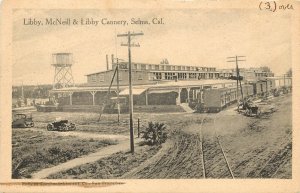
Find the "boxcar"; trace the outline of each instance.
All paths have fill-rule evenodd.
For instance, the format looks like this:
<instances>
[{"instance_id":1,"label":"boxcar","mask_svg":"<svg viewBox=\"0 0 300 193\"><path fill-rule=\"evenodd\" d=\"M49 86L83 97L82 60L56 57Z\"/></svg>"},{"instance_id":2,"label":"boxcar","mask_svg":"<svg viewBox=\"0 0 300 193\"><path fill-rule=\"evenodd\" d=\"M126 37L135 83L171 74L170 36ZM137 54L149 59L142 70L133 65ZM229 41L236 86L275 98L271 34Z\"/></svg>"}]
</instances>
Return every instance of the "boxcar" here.
<instances>
[{"instance_id":1,"label":"boxcar","mask_svg":"<svg viewBox=\"0 0 300 193\"><path fill-rule=\"evenodd\" d=\"M220 111L227 106L235 102L236 102L236 88L215 88L211 89L208 89L204 90L203 94L204 110L206 112L218 112Z\"/></svg>"}]
</instances>

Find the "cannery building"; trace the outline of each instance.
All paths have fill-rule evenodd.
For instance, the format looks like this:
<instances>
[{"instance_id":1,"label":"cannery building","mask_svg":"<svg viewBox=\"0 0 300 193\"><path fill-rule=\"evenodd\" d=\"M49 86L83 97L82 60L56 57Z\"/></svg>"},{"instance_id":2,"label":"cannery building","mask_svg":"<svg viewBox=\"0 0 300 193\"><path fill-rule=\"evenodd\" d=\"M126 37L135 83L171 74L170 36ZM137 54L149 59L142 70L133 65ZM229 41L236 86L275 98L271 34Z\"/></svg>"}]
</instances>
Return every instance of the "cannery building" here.
<instances>
[{"instance_id":1,"label":"cannery building","mask_svg":"<svg viewBox=\"0 0 300 193\"><path fill-rule=\"evenodd\" d=\"M236 72L232 69L217 69L214 67L209 67L185 65L175 65L164 62L160 64L138 63L132 63L133 102L135 111L153 112L151 111L184 111L185 107L192 107L196 104L210 105L219 104L219 106L215 106L209 107L218 111L230 104L234 103L238 100L240 89L237 93L237 81L230 79ZM117 76L112 80L117 65L115 61L112 61L111 69L107 67L106 71L92 73L86 75L87 81L83 86L77 87L70 87L57 89L53 89L51 93L55 96L63 111L94 111L99 112L100 108L108 98L113 100L119 92L120 97L127 101L129 93L128 86L129 82L128 75L128 62L119 62L118 78L119 82L119 91L117 89ZM242 69L240 72L243 77L242 85L244 92L244 96L250 96L270 91L275 85L274 80L261 79L257 77L265 77L272 76L272 72L265 73L262 69ZM219 96L213 99L221 102L217 103L210 101L214 98L210 96ZM108 93L111 81L110 93Z\"/></svg>"},{"instance_id":2,"label":"cannery building","mask_svg":"<svg viewBox=\"0 0 300 193\"><path fill-rule=\"evenodd\" d=\"M181 65L159 64L133 63L132 64L132 69L133 75L132 79L134 85L155 84L165 81L177 81L190 80L213 79L217 79L230 76L233 72L227 72L223 73L219 71L217 71L215 67L202 67ZM112 69L106 71L93 73L87 75L87 86L106 86L110 84L113 74L117 64L113 62ZM119 64L119 81L120 85L128 85L128 62L123 62ZM116 85L116 78L112 84Z\"/></svg>"}]
</instances>

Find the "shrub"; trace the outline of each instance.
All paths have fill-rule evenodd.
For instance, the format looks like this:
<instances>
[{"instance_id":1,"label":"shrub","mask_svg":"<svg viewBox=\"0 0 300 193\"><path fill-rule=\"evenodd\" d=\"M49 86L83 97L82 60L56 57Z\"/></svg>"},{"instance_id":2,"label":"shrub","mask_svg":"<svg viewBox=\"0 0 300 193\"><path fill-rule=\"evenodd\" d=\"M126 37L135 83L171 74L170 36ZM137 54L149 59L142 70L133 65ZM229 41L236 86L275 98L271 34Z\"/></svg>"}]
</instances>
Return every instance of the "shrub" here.
<instances>
[{"instance_id":1,"label":"shrub","mask_svg":"<svg viewBox=\"0 0 300 193\"><path fill-rule=\"evenodd\" d=\"M165 130L166 130L166 126L164 123L160 123L156 122L157 123L149 122L148 125L149 126L144 129L146 130L141 132L143 140L144 138L146 142L149 145L156 145L161 144L165 142L167 138L167 134Z\"/></svg>"}]
</instances>

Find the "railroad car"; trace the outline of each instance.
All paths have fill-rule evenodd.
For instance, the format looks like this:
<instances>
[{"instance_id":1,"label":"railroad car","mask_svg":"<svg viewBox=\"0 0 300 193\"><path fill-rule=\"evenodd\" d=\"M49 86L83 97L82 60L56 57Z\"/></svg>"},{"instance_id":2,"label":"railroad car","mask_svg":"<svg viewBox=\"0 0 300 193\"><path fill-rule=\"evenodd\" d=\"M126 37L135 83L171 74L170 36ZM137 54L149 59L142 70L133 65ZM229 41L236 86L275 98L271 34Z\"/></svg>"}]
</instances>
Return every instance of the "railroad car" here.
<instances>
[{"instance_id":1,"label":"railroad car","mask_svg":"<svg viewBox=\"0 0 300 193\"><path fill-rule=\"evenodd\" d=\"M204 90L203 95L203 101L204 103L203 108L202 106L204 112L219 112L224 108L229 105L235 102L236 102L236 88L230 87L232 88L216 88L208 89Z\"/></svg>"},{"instance_id":2,"label":"railroad car","mask_svg":"<svg viewBox=\"0 0 300 193\"><path fill-rule=\"evenodd\" d=\"M203 95L203 100L202 111L205 112L218 112L230 105L237 102L237 98L236 87L229 87L225 88L213 88L204 90ZM242 85L243 95L243 97L246 97L253 96L254 92L253 91L253 85L248 84L246 85ZM238 88L239 95L241 95L240 87Z\"/></svg>"},{"instance_id":3,"label":"railroad car","mask_svg":"<svg viewBox=\"0 0 300 193\"><path fill-rule=\"evenodd\" d=\"M253 94L256 95L264 95L262 94L266 93L268 84L267 85L267 81L255 81L257 82L253 82L249 84L253 85Z\"/></svg>"},{"instance_id":4,"label":"railroad car","mask_svg":"<svg viewBox=\"0 0 300 193\"><path fill-rule=\"evenodd\" d=\"M237 93L236 92L236 87L226 87L224 88L208 88L203 91L203 99L202 103L199 108L198 106L196 111L205 112L218 112L229 105L236 102ZM263 96L267 93L271 92L278 88L287 87L292 84L291 83L291 79L286 78L285 81L285 85L282 80L272 79L261 80L242 85L243 95L244 99L246 97L256 96L254 95ZM239 86L238 94L240 99L241 92Z\"/></svg>"},{"instance_id":5,"label":"railroad car","mask_svg":"<svg viewBox=\"0 0 300 193\"><path fill-rule=\"evenodd\" d=\"M253 96L254 94L254 89L253 85L249 84L244 84L246 85L242 85L244 97Z\"/></svg>"}]
</instances>

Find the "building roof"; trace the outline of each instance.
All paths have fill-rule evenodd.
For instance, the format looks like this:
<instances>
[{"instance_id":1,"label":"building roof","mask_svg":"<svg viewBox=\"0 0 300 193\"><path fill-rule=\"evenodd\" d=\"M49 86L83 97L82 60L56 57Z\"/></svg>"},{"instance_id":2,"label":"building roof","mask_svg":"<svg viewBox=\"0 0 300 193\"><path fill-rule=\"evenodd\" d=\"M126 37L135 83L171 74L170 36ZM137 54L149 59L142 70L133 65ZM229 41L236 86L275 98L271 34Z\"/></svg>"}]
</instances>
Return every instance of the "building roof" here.
<instances>
[{"instance_id":1,"label":"building roof","mask_svg":"<svg viewBox=\"0 0 300 193\"><path fill-rule=\"evenodd\" d=\"M167 89L172 90L182 88L190 87L205 86L209 85L226 84L234 84L237 82L233 80L215 79L208 79L206 80L185 81L171 81L161 82L157 84L145 85L137 85L133 86L134 92L137 93L141 93L148 89L153 90L151 91L156 90ZM110 88L107 86L100 86L98 87L70 87L52 90L51 92L81 92L100 91L106 91ZM120 90L126 94L128 86L120 86ZM116 91L116 86L112 86L111 89L112 91Z\"/></svg>"},{"instance_id":2,"label":"building roof","mask_svg":"<svg viewBox=\"0 0 300 193\"><path fill-rule=\"evenodd\" d=\"M114 69L108 69L110 70L101 71L87 74L84 75L87 76L97 74L103 73L107 72L114 71Z\"/></svg>"},{"instance_id":3,"label":"building roof","mask_svg":"<svg viewBox=\"0 0 300 193\"><path fill-rule=\"evenodd\" d=\"M163 87L167 86L168 87L173 86L178 87L195 86L210 85L219 84L223 84L236 83L236 81L234 80L215 79L214 79L204 79L202 80L184 81L169 81L163 82L159 84L153 85L150 86L153 87Z\"/></svg>"},{"instance_id":4,"label":"building roof","mask_svg":"<svg viewBox=\"0 0 300 193\"><path fill-rule=\"evenodd\" d=\"M132 90L132 94L135 95L139 95L143 93L144 92L146 92L144 91L148 89L146 88L133 88ZM125 95L129 95L129 90L127 87L126 89L120 92L119 95L122 95L120 96Z\"/></svg>"}]
</instances>

